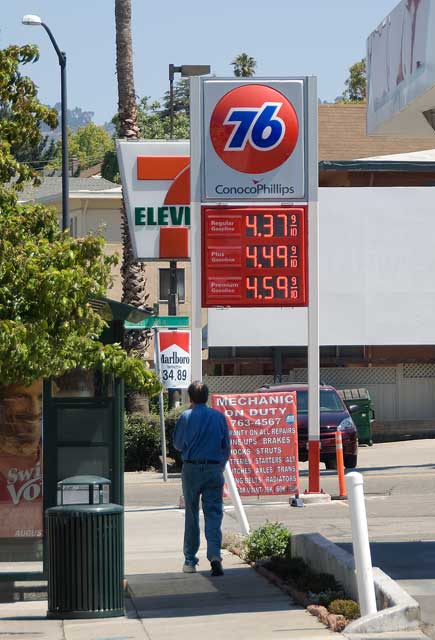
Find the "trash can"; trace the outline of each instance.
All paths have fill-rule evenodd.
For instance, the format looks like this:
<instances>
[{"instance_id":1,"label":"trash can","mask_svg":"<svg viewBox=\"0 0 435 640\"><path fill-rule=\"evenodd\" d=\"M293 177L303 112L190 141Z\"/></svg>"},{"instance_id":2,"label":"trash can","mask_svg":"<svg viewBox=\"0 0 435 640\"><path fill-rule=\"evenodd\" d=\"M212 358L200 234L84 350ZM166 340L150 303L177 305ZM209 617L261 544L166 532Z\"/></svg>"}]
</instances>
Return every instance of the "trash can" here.
<instances>
[{"instance_id":1,"label":"trash can","mask_svg":"<svg viewBox=\"0 0 435 640\"><path fill-rule=\"evenodd\" d=\"M109 503L110 480L96 476L74 476L58 482L58 506L46 509L46 524L48 555L48 608L47 617L61 619L114 617L124 615L123 600L123 506Z\"/></svg>"},{"instance_id":2,"label":"trash can","mask_svg":"<svg viewBox=\"0 0 435 640\"><path fill-rule=\"evenodd\" d=\"M356 405L359 409L352 412L352 418L357 428L359 443L364 444L373 445L372 432L372 424L375 418L375 415L368 390L363 387L358 389L349 389L339 390L338 392L348 409L352 405Z\"/></svg>"}]
</instances>

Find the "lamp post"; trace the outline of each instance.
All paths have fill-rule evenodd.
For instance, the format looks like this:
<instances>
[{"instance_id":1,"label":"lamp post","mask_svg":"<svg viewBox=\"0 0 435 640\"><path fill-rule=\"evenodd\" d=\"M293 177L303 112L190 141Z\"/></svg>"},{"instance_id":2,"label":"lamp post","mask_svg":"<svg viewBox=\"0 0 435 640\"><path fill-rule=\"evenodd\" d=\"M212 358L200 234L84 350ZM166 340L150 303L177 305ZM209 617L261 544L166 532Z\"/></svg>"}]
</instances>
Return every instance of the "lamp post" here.
<instances>
[{"instance_id":1,"label":"lamp post","mask_svg":"<svg viewBox=\"0 0 435 640\"><path fill-rule=\"evenodd\" d=\"M68 151L67 126L67 103L66 80L66 56L65 52L61 51L49 27L43 22L39 16L33 15L25 15L22 19L23 24L31 26L42 26L47 33L52 43L57 55L61 71L61 131L62 153L62 230L64 231L69 228L70 224L69 209L69 184Z\"/></svg>"},{"instance_id":2,"label":"lamp post","mask_svg":"<svg viewBox=\"0 0 435 640\"><path fill-rule=\"evenodd\" d=\"M174 111L174 98L173 89L174 73L180 73L182 77L187 77L205 75L210 73L210 65L186 65L176 66L172 64L169 64L169 82L170 90L169 94L170 100L170 138L173 139Z\"/></svg>"}]
</instances>

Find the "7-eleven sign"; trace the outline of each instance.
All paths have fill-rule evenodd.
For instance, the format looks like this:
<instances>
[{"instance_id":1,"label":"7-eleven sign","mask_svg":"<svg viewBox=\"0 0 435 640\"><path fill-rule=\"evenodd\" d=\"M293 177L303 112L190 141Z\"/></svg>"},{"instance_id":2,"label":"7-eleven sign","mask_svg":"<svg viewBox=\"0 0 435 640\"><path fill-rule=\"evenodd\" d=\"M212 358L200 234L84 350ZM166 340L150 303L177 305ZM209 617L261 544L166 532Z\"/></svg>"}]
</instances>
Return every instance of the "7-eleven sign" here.
<instances>
[{"instance_id":1,"label":"7-eleven sign","mask_svg":"<svg viewBox=\"0 0 435 640\"><path fill-rule=\"evenodd\" d=\"M117 151L133 249L135 255L139 260L180 259L187 259L189 255L190 197L189 141L135 141L117 140Z\"/></svg>"}]
</instances>

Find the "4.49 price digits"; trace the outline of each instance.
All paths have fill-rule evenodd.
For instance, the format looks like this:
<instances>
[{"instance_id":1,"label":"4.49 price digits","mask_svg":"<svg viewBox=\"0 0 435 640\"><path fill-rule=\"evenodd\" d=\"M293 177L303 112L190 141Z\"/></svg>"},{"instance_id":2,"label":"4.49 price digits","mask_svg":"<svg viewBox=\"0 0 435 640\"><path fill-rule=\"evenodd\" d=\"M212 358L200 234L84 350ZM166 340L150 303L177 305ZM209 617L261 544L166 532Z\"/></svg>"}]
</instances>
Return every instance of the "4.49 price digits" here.
<instances>
[{"instance_id":1,"label":"4.49 price digits","mask_svg":"<svg viewBox=\"0 0 435 640\"><path fill-rule=\"evenodd\" d=\"M172 369L162 369L162 378L163 382L170 381L187 381L187 369L180 369L176 370Z\"/></svg>"},{"instance_id":2,"label":"4.49 price digits","mask_svg":"<svg viewBox=\"0 0 435 640\"><path fill-rule=\"evenodd\" d=\"M263 276L251 275L246 277L245 285L247 298L256 300L287 299L297 300L300 294L299 287L298 277L285 275L279 276Z\"/></svg>"},{"instance_id":3,"label":"4.49 price digits","mask_svg":"<svg viewBox=\"0 0 435 640\"><path fill-rule=\"evenodd\" d=\"M247 237L261 237L265 238L280 237L299 237L300 231L300 219L298 214L288 212L278 213L271 214L262 213L256 214L248 214L245 219L246 233Z\"/></svg>"},{"instance_id":4,"label":"4.49 price digits","mask_svg":"<svg viewBox=\"0 0 435 640\"><path fill-rule=\"evenodd\" d=\"M247 245L245 251L246 267L251 268L295 268L299 267L298 248L296 245Z\"/></svg>"}]
</instances>

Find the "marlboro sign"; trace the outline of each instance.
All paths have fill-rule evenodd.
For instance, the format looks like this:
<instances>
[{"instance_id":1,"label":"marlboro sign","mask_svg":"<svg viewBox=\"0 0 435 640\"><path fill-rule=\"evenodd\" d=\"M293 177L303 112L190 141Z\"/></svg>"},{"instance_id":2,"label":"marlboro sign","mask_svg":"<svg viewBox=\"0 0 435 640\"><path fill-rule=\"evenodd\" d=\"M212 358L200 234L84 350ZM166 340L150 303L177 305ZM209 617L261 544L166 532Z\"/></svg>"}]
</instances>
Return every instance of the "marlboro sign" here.
<instances>
[{"instance_id":1,"label":"marlboro sign","mask_svg":"<svg viewBox=\"0 0 435 640\"><path fill-rule=\"evenodd\" d=\"M190 331L158 331L158 347L156 357L158 357L161 380L165 388L176 389L187 388L191 382L191 336Z\"/></svg>"}]
</instances>

